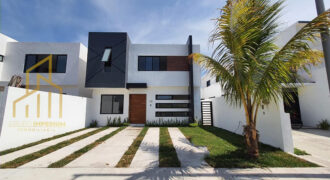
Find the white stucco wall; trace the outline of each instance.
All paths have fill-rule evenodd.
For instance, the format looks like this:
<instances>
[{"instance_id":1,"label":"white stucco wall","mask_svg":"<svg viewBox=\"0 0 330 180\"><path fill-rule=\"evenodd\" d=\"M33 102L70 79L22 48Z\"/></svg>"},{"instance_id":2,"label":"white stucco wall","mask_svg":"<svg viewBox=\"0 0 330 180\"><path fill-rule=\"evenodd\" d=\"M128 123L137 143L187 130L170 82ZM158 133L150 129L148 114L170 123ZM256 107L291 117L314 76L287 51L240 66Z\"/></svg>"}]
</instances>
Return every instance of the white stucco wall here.
<instances>
[{"instance_id":1,"label":"white stucco wall","mask_svg":"<svg viewBox=\"0 0 330 180\"><path fill-rule=\"evenodd\" d=\"M5 95L1 102L2 104L6 104L6 108L0 109L0 125L1 129L0 142L0 150L2 150L18 146L67 132L79 129L84 128L86 123L86 107L88 98L67 95L63 95L63 113L62 118L59 118L59 94L52 93L52 99L51 103L52 109L52 116L48 118L48 92L39 91L17 104L16 117L13 117L13 102L18 98L25 94L25 89L21 88L7 87L5 91ZM37 94L40 94L40 118L37 117ZM29 104L29 118L25 117L25 106ZM49 125L49 123L62 123L62 125L60 126ZM37 126L36 123L48 123L41 126Z\"/></svg>"},{"instance_id":2,"label":"white stucco wall","mask_svg":"<svg viewBox=\"0 0 330 180\"><path fill-rule=\"evenodd\" d=\"M130 92L139 91L143 92L149 95L149 93L153 94L155 89L169 89L169 91L160 91L164 94L177 94L171 89L184 89L184 94L188 94L189 78L189 71L138 71L138 56L188 56L188 47L184 44L180 45L176 44L131 44L130 40L128 40L128 44L127 46L128 50L127 67L127 83L147 83L148 88L144 90L130 90ZM195 118L200 119L200 87L201 83L200 81L201 69L198 64L194 63L193 65L194 79L194 92ZM200 53L200 45L193 45L193 53ZM147 115L147 120L155 119L153 111L150 111L151 115ZM149 114L149 111L146 113Z\"/></svg>"},{"instance_id":3,"label":"white stucco wall","mask_svg":"<svg viewBox=\"0 0 330 180\"><path fill-rule=\"evenodd\" d=\"M207 73L201 79L201 98L203 99L207 99L217 97L221 97L223 94L222 89L219 82L216 82L216 77L214 77ZM210 79L210 86L207 87L207 81L209 81Z\"/></svg>"},{"instance_id":4,"label":"white stucco wall","mask_svg":"<svg viewBox=\"0 0 330 180\"><path fill-rule=\"evenodd\" d=\"M188 56L188 50L187 45L176 45L154 44L131 44L129 48L128 73L128 83L139 83L143 82L148 84L148 86L181 86L179 87L185 86L189 86L189 71L138 71L138 56ZM200 70L199 66L194 63L194 85L198 88L200 85ZM194 45L193 52L199 52L199 45Z\"/></svg>"},{"instance_id":5,"label":"white stucco wall","mask_svg":"<svg viewBox=\"0 0 330 180\"><path fill-rule=\"evenodd\" d=\"M278 104L272 103L260 109L257 120L257 129L260 134L260 141L266 144L276 147L280 148L287 152L293 152L293 148L292 135L289 114L284 113L283 103L281 99ZM213 112L214 126L225 129L234 133L242 135L243 131L243 127L246 123L245 118L244 109L232 106L227 103L223 97L219 97L217 98L211 99L213 106Z\"/></svg>"},{"instance_id":6,"label":"white stucco wall","mask_svg":"<svg viewBox=\"0 0 330 180\"><path fill-rule=\"evenodd\" d=\"M6 56L5 57L6 59L7 54L6 51L7 47L7 43L10 42L17 42L17 41L5 35L0 33L0 55ZM1 63L0 61L0 80L1 82L1 77L3 66L3 65L5 62L5 59L3 63L2 61Z\"/></svg>"},{"instance_id":7,"label":"white stucco wall","mask_svg":"<svg viewBox=\"0 0 330 180\"><path fill-rule=\"evenodd\" d=\"M184 94L184 95L188 94L188 87L149 87L146 89L129 89L129 90L121 88L104 89L104 88L97 89L93 89L93 96L91 100L91 104L89 105L88 112L89 116L88 122L91 122L91 120L97 120L100 125L106 125L107 121L107 117L115 118L120 116L122 120L128 117L129 111L129 94L147 94L146 101L147 106L146 109L146 120L149 121L159 120L161 118L155 116L155 111L189 111L189 108L178 108L172 109L174 108L166 109L165 108L157 109L155 107L155 103L159 102L160 103L167 103L171 102L184 103L188 103L190 100L156 100L156 95L159 94ZM115 115L107 114L100 114L101 97L102 93L104 95L108 94L113 95L117 94L124 95L124 105L123 114L113 114ZM197 105L199 109L196 109L198 118L200 118L200 102L198 102ZM175 120L177 117L162 117L163 120L171 119ZM186 119L189 117L178 117L178 119Z\"/></svg>"}]
</instances>

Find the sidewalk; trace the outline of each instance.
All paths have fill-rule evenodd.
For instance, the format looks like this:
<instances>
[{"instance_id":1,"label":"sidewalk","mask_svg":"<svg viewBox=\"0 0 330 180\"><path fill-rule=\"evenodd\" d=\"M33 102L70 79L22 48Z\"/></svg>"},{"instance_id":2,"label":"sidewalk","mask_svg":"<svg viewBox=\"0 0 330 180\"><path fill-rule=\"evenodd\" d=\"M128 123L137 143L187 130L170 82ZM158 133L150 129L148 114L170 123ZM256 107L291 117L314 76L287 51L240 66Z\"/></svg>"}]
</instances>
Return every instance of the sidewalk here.
<instances>
[{"instance_id":1,"label":"sidewalk","mask_svg":"<svg viewBox=\"0 0 330 180\"><path fill-rule=\"evenodd\" d=\"M0 179L4 179L19 180L23 179L28 180L42 179L53 180L85 180L96 179L100 180L107 179L114 179L118 180L123 179L187 179L263 179L291 179L289 180L298 179L326 179L330 178L330 168L289 168L249 169L231 169L195 168L152 168L148 169L140 168L61 168L57 169L43 168L34 168L30 169L0 169Z\"/></svg>"}]
</instances>

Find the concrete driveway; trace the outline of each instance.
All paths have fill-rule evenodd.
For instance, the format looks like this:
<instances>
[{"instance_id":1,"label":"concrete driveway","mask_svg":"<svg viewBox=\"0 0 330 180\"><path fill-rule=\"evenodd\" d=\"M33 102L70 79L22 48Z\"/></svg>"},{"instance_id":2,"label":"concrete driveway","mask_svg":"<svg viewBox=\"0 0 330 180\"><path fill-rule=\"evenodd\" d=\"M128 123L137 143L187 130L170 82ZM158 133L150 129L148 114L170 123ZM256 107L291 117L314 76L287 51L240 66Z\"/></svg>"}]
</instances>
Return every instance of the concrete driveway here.
<instances>
[{"instance_id":1,"label":"concrete driveway","mask_svg":"<svg viewBox=\"0 0 330 180\"><path fill-rule=\"evenodd\" d=\"M294 147L295 147L299 149L304 150L308 153L312 155L310 156L302 156L306 159L316 163L323 166L330 167L330 131L315 129L301 129L299 130L293 130L293 137Z\"/></svg>"}]
</instances>

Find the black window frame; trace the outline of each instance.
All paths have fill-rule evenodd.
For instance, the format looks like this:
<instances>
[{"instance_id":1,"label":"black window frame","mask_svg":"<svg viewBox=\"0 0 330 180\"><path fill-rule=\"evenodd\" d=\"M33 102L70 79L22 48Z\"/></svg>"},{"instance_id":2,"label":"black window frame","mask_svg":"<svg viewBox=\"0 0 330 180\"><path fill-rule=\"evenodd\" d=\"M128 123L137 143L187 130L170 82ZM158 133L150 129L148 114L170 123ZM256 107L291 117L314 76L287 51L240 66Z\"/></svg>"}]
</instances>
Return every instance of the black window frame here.
<instances>
[{"instance_id":1,"label":"black window frame","mask_svg":"<svg viewBox=\"0 0 330 180\"><path fill-rule=\"evenodd\" d=\"M102 57L103 59L103 55L106 49L111 49L110 56L109 54L108 60L107 62L103 62L102 60L102 62L104 66L104 71L107 72L111 72L112 63L112 59L113 49L112 47L105 47L103 51Z\"/></svg>"},{"instance_id":2,"label":"black window frame","mask_svg":"<svg viewBox=\"0 0 330 180\"><path fill-rule=\"evenodd\" d=\"M29 56L36 56L36 60L34 65L36 64L46 57L49 57L47 56L52 55L52 71L50 72L58 74L59 73L66 73L67 68L68 56L67 54L25 54L24 66L23 73L27 73L26 72L28 68L27 65L27 60ZM65 68L64 72L58 72L57 69L58 57L60 56L64 56L66 57L65 64ZM46 72L41 72L40 69L44 67L42 66L38 66L37 68L30 72L28 73L48 73L49 71L49 70ZM44 56L44 58L40 58L40 57ZM47 63L46 62L48 68L48 61ZM32 64L31 68L33 66Z\"/></svg>"},{"instance_id":3,"label":"black window frame","mask_svg":"<svg viewBox=\"0 0 330 180\"><path fill-rule=\"evenodd\" d=\"M122 94L103 94L101 95L100 106L100 114L123 114L124 112L124 95ZM112 113L106 113L102 112L102 103L103 105L102 101L103 102L102 100L104 96L118 96L122 97L123 103L122 101L122 105L121 112L119 113L113 113L113 104L114 98L112 98Z\"/></svg>"},{"instance_id":4,"label":"black window frame","mask_svg":"<svg viewBox=\"0 0 330 180\"><path fill-rule=\"evenodd\" d=\"M190 100L190 95L184 94L169 95L163 94L160 94L156 95L156 100ZM162 96L168 96L171 98L169 99L159 99L161 98L158 98Z\"/></svg>"},{"instance_id":5,"label":"black window frame","mask_svg":"<svg viewBox=\"0 0 330 180\"><path fill-rule=\"evenodd\" d=\"M173 109L183 109L188 108L190 107L190 103L156 103L156 108L161 109L167 109L167 108L171 109L175 108ZM184 105L184 107L174 107L177 105ZM163 105L169 105L165 107L160 107Z\"/></svg>"},{"instance_id":6,"label":"black window frame","mask_svg":"<svg viewBox=\"0 0 330 180\"><path fill-rule=\"evenodd\" d=\"M167 71L167 56L138 56L138 71L163 71ZM151 63L151 68L152 69L148 70L147 65L147 58L152 58ZM157 61L158 63L155 62ZM158 66L155 65L157 64ZM144 64L144 68L143 66Z\"/></svg>"},{"instance_id":7,"label":"black window frame","mask_svg":"<svg viewBox=\"0 0 330 180\"><path fill-rule=\"evenodd\" d=\"M0 62L3 62L4 60L4 55L1 55L0 53Z\"/></svg>"},{"instance_id":8,"label":"black window frame","mask_svg":"<svg viewBox=\"0 0 330 180\"><path fill-rule=\"evenodd\" d=\"M211 85L211 81L209 79L206 83L206 87L209 87Z\"/></svg>"},{"instance_id":9,"label":"black window frame","mask_svg":"<svg viewBox=\"0 0 330 180\"><path fill-rule=\"evenodd\" d=\"M159 111L155 112L155 117L189 117L190 113L189 111ZM182 113L184 114L181 115L177 115L181 113Z\"/></svg>"}]
</instances>

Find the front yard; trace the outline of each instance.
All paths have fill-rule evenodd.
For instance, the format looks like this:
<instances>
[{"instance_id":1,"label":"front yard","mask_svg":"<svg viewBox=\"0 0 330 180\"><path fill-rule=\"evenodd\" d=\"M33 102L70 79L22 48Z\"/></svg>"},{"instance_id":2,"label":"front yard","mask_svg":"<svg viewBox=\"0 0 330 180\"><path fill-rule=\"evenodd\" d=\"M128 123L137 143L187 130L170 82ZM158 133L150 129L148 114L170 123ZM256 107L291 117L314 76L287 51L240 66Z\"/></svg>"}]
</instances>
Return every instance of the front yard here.
<instances>
[{"instance_id":1,"label":"front yard","mask_svg":"<svg viewBox=\"0 0 330 180\"><path fill-rule=\"evenodd\" d=\"M214 127L180 127L180 129L185 136L196 146L206 146L210 153L208 157L206 157L206 162L213 167L220 168L241 168L264 167L318 167L317 165L295 157L284 152L279 149L274 148L268 145L260 144L260 158L256 160L247 157L244 151L245 146L243 137L241 136L222 129Z\"/></svg>"}]
</instances>

